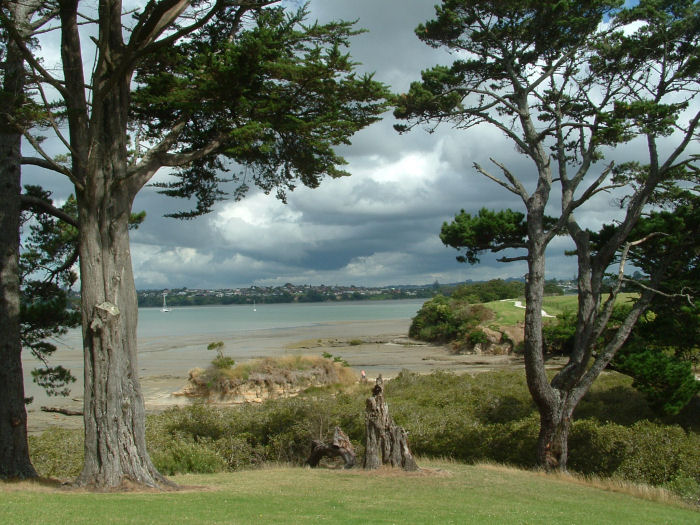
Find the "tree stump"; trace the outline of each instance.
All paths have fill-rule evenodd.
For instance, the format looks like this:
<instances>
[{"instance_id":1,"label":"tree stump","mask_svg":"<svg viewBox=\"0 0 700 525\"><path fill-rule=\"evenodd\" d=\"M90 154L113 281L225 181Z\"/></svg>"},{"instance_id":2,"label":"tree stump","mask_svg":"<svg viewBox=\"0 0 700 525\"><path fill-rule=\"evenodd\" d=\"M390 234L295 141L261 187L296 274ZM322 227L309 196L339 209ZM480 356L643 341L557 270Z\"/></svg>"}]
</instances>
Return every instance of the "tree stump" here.
<instances>
[{"instance_id":1,"label":"tree stump","mask_svg":"<svg viewBox=\"0 0 700 525\"><path fill-rule=\"evenodd\" d=\"M366 446L364 462L364 469L375 469L387 464L393 467L399 467L410 472L419 469L410 451L408 444L407 433L404 428L397 426L389 414L388 407L383 394L383 380L380 374L377 380L371 397L367 399L365 420L366 428Z\"/></svg>"},{"instance_id":2,"label":"tree stump","mask_svg":"<svg viewBox=\"0 0 700 525\"><path fill-rule=\"evenodd\" d=\"M354 467L356 460L356 455L353 447L348 437L339 427L335 427L334 437L332 443L328 444L319 440L312 440L312 449L310 457L306 462L309 466L313 468L317 466L323 457L340 457L345 461L344 468L348 469Z\"/></svg>"}]
</instances>

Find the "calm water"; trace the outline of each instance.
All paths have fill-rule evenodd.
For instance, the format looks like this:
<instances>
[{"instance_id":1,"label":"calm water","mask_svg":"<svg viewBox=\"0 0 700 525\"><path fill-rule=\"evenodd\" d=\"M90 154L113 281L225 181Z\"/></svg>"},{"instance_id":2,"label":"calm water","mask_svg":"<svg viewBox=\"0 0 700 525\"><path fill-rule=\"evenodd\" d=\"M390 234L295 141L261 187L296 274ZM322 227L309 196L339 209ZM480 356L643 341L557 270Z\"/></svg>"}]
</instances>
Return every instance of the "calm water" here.
<instances>
[{"instance_id":1,"label":"calm water","mask_svg":"<svg viewBox=\"0 0 700 525\"><path fill-rule=\"evenodd\" d=\"M306 326L329 322L375 320L406 319L413 318L425 299L411 300L363 301L354 302L316 303L258 304L254 312L252 305L206 306L174 308L169 312L163 312L158 308L139 308L138 338L148 338L161 336L177 336L207 334L214 334Z\"/></svg>"},{"instance_id":2,"label":"calm water","mask_svg":"<svg viewBox=\"0 0 700 525\"><path fill-rule=\"evenodd\" d=\"M254 312L252 305L174 307L170 312L162 312L160 308L139 308L138 341L145 343L162 338L174 338L206 335L212 337L247 333L262 330L270 330L311 326L326 323L349 321L408 319L415 316L425 299L409 300L360 301L329 303L314 303L258 304ZM77 349L82 348L80 329L72 330L63 337L59 347L65 346Z\"/></svg>"}]
</instances>

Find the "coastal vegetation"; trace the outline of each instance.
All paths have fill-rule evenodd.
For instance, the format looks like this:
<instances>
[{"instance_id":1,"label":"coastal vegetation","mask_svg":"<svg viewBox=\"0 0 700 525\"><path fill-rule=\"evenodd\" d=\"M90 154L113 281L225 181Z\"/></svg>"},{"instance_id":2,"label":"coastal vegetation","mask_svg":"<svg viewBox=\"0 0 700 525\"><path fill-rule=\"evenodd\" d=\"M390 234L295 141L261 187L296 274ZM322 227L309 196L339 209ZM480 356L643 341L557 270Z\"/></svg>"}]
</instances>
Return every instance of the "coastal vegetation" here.
<instances>
[{"instance_id":1,"label":"coastal vegetation","mask_svg":"<svg viewBox=\"0 0 700 525\"><path fill-rule=\"evenodd\" d=\"M313 439L329 439L335 426L341 427L350 438L360 458L363 454L364 424L364 406L371 389L368 385L357 384L347 387L314 387L296 397L228 407L200 403L184 408L172 408L147 418L147 435L149 451L158 469L167 474L195 472L210 473L262 467L272 461L302 466L308 456ZM459 375L439 371L427 376L404 372L386 384L385 392L394 421L407 430L413 455L425 458L447 458L471 464L486 461L502 463L530 469L536 465L532 451L538 435L537 411L528 392L524 372L492 372ZM658 416L625 376L612 372L604 374L578 407L571 435L570 470L585 475L664 487L695 503L700 502L700 406L695 402L675 416ZM63 479L72 478L81 467L82 435L80 431L53 429L29 438L32 457L40 475Z\"/></svg>"},{"instance_id":2,"label":"coastal vegetation","mask_svg":"<svg viewBox=\"0 0 700 525\"><path fill-rule=\"evenodd\" d=\"M188 384L182 394L191 397L206 398L214 401L235 398L245 399L245 392L253 392L253 401L260 401L267 397L272 397L292 395L311 386L341 386L355 383L357 379L355 373L342 358L325 353L322 357L306 356L297 354L283 357L253 359L233 366L232 359L219 354L208 368L196 368L189 371Z\"/></svg>"}]
</instances>

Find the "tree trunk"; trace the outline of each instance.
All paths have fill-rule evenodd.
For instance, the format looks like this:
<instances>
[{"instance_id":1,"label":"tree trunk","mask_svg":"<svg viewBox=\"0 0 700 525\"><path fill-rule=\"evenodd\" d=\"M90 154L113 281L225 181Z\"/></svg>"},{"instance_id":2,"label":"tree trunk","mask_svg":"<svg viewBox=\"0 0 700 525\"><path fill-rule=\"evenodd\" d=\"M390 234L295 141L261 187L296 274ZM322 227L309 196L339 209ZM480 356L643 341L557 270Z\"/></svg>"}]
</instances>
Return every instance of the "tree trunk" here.
<instances>
[{"instance_id":1,"label":"tree trunk","mask_svg":"<svg viewBox=\"0 0 700 525\"><path fill-rule=\"evenodd\" d=\"M27 440L27 416L25 406L20 337L19 241L21 176L21 136L6 116L14 114L22 99L24 82L23 77L23 60L17 46L11 42L6 45L6 56L4 81L0 95L0 478L29 478L38 476L30 461ZM28 15L28 7L12 3L9 7L15 20L24 20Z\"/></svg>"},{"instance_id":2,"label":"tree trunk","mask_svg":"<svg viewBox=\"0 0 700 525\"><path fill-rule=\"evenodd\" d=\"M573 407L568 407L566 403L561 403L553 407L548 411L540 411L540 430L538 438L537 453L538 464L548 471L566 471L567 467L568 453L568 436L570 429Z\"/></svg>"},{"instance_id":3,"label":"tree trunk","mask_svg":"<svg viewBox=\"0 0 700 525\"><path fill-rule=\"evenodd\" d=\"M540 429L537 446L537 464L548 470L566 470L566 465L568 433L571 413L564 417L564 393L552 387L546 374L542 330L542 312L545 277L545 246L541 244L544 236L543 219L544 204L530 201L528 217L528 271L525 290L526 302L524 341L525 353L525 365L528 388L540 414Z\"/></svg>"},{"instance_id":4,"label":"tree trunk","mask_svg":"<svg viewBox=\"0 0 700 525\"><path fill-rule=\"evenodd\" d=\"M136 333L138 310L129 249L128 220L131 208L131 197L116 183L106 183L107 190L97 199L79 194L81 294L84 358L84 385L85 463L77 483L103 488L119 487L128 481L149 486L158 486L169 483L153 466L146 449L145 432L145 408L138 377ZM109 181L113 178L104 176L94 178Z\"/></svg>"},{"instance_id":5,"label":"tree trunk","mask_svg":"<svg viewBox=\"0 0 700 525\"><path fill-rule=\"evenodd\" d=\"M372 396L367 399L365 420L366 426L366 445L364 463L364 469L375 469L387 464L393 467L400 467L411 472L419 469L410 451L406 430L396 425L390 415L383 393L383 380L381 375L377 378Z\"/></svg>"}]
</instances>

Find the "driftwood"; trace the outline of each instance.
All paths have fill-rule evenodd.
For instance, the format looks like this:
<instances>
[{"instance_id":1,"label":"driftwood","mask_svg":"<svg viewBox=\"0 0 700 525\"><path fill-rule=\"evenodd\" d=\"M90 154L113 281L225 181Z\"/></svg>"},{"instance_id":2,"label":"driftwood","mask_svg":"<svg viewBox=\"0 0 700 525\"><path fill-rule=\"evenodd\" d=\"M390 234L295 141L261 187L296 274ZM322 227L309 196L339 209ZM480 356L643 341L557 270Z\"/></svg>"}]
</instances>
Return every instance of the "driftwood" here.
<instances>
[{"instance_id":1,"label":"driftwood","mask_svg":"<svg viewBox=\"0 0 700 525\"><path fill-rule=\"evenodd\" d=\"M339 427L335 427L334 438L330 444L317 440L312 440L312 449L310 457L306 462L310 467L317 467L320 461L323 457L341 457L345 463L344 468L348 469L353 467L356 461L356 457L354 449L348 437Z\"/></svg>"},{"instance_id":2,"label":"driftwood","mask_svg":"<svg viewBox=\"0 0 700 525\"><path fill-rule=\"evenodd\" d=\"M416 471L418 467L410 451L408 444L407 433L404 428L398 427L390 416L383 392L383 380L380 374L377 380L371 397L367 399L365 420L366 428L366 445L364 463L364 469L376 469L383 465L389 465L409 471Z\"/></svg>"},{"instance_id":3,"label":"driftwood","mask_svg":"<svg viewBox=\"0 0 700 525\"><path fill-rule=\"evenodd\" d=\"M40 410L44 412L59 413L70 416L82 416L84 411L78 410L74 410L56 407L40 406Z\"/></svg>"}]
</instances>

